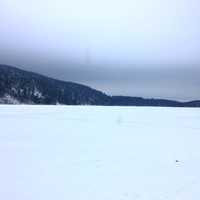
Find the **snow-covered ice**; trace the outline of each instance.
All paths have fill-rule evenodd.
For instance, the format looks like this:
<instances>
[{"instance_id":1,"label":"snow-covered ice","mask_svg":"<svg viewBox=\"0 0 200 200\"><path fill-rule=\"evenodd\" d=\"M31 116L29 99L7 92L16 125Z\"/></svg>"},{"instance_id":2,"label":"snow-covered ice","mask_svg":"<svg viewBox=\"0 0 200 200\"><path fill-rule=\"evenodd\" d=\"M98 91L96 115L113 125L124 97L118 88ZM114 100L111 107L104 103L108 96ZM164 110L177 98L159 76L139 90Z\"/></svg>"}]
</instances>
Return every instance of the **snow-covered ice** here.
<instances>
[{"instance_id":1,"label":"snow-covered ice","mask_svg":"<svg viewBox=\"0 0 200 200\"><path fill-rule=\"evenodd\" d=\"M77 106L7 106L1 105L0 111L0 199L7 200L122 200L200 200L200 109L188 108L164 108L142 107L111 107Z\"/></svg>"}]
</instances>

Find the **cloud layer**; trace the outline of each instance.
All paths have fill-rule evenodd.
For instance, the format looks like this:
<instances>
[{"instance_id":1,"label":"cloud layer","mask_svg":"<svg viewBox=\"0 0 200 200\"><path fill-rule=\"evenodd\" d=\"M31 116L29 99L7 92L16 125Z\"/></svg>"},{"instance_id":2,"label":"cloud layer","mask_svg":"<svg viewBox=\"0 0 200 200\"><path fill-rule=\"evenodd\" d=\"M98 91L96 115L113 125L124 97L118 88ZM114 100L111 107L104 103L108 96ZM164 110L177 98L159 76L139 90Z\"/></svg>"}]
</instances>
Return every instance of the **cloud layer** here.
<instances>
[{"instance_id":1,"label":"cloud layer","mask_svg":"<svg viewBox=\"0 0 200 200\"><path fill-rule=\"evenodd\" d=\"M60 0L56 1L48 0L39 1L13 0L1 0L0 5L0 62L3 64L9 64L21 67L25 69L41 73L61 79L74 81L87 84L91 86L105 91L110 94L116 94L151 97L157 97L179 99L184 100L200 98L198 75L200 70L200 59L199 55L200 49L200 30L199 25L200 15L198 9L200 5L199 1L195 0L147 0L136 1L128 0L108 0L97 1L87 0L83 1L79 0L70 1Z\"/></svg>"}]
</instances>

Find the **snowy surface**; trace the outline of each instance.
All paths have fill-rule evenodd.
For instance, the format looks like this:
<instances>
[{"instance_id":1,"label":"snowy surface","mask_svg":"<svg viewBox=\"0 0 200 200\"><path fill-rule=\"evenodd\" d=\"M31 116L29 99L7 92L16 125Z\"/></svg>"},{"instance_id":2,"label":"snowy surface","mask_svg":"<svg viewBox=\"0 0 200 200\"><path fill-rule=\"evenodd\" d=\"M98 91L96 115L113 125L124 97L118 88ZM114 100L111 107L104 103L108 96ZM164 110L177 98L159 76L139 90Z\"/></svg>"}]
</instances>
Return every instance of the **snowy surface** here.
<instances>
[{"instance_id":1,"label":"snowy surface","mask_svg":"<svg viewBox=\"0 0 200 200\"><path fill-rule=\"evenodd\" d=\"M41 92L36 88L34 88L34 96L39 98L43 98L43 96Z\"/></svg>"},{"instance_id":2,"label":"snowy surface","mask_svg":"<svg viewBox=\"0 0 200 200\"><path fill-rule=\"evenodd\" d=\"M20 102L15 98L7 94L4 95L4 96L0 98L0 104L20 104Z\"/></svg>"},{"instance_id":3,"label":"snowy surface","mask_svg":"<svg viewBox=\"0 0 200 200\"><path fill-rule=\"evenodd\" d=\"M0 134L0 199L5 200L180 200L200 200L200 109L186 108L117 107L67 106L6 106L0 106L0 123L1 127Z\"/></svg>"}]
</instances>

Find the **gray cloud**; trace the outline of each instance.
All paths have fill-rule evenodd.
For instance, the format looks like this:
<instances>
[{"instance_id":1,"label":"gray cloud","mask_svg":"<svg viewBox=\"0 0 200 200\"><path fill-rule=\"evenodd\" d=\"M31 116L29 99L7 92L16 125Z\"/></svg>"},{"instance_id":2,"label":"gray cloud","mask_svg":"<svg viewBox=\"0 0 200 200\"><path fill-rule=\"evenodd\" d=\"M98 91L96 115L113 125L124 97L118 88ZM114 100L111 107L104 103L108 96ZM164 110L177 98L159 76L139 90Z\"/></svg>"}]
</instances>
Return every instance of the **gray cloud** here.
<instances>
[{"instance_id":1,"label":"gray cloud","mask_svg":"<svg viewBox=\"0 0 200 200\"><path fill-rule=\"evenodd\" d=\"M163 0L150 0L152 1L142 0L137 2L130 0L121 1L109 0L95 1L89 0L83 1L79 0L69 1L61 0L55 1L47 0L41 1L37 0L33 1L2 0L0 4L0 63L4 64L8 64L63 80L72 81L83 83L104 91L110 94L166 98L183 100L200 99L199 87L200 83L198 75L200 74L200 32L199 23L200 15L198 9L200 5L199 0Z\"/></svg>"}]
</instances>

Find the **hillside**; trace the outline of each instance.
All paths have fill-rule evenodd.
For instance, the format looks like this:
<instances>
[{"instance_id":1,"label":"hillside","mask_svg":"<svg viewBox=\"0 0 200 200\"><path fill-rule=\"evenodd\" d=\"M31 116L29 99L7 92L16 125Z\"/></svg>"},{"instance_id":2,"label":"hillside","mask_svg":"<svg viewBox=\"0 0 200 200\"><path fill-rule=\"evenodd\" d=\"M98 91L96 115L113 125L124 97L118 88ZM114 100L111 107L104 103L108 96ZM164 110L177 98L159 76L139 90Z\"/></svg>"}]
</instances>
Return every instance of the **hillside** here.
<instances>
[{"instance_id":1,"label":"hillside","mask_svg":"<svg viewBox=\"0 0 200 200\"><path fill-rule=\"evenodd\" d=\"M200 107L200 101L182 102L175 101L163 99L146 99L139 97L117 96L110 96L100 91L96 90L84 85L71 82L62 81L51 78L38 74L31 72L26 71L13 67L5 65L0 65L0 104L40 104L53 105L57 104L72 105L96 105L119 106L149 106L172 107Z\"/></svg>"},{"instance_id":2,"label":"hillside","mask_svg":"<svg viewBox=\"0 0 200 200\"><path fill-rule=\"evenodd\" d=\"M21 70L14 67L7 66L3 65L0 65L0 93L1 103L18 104L16 103L31 104L56 104L79 105L86 105L84 104L93 105L110 105L110 97L109 97L101 92L80 84L70 82L66 82L57 80L34 73Z\"/></svg>"}]
</instances>

